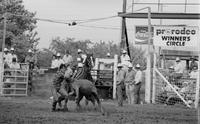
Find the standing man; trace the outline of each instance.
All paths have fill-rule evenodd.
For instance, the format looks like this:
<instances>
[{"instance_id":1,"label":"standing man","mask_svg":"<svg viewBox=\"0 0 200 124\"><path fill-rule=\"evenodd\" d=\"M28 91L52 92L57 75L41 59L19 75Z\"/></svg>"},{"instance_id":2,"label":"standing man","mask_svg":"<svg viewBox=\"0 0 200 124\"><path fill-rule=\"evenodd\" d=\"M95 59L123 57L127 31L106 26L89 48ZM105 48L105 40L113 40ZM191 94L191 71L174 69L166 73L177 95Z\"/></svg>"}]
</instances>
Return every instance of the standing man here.
<instances>
[{"instance_id":1,"label":"standing man","mask_svg":"<svg viewBox=\"0 0 200 124\"><path fill-rule=\"evenodd\" d=\"M4 56L3 54L4 62L8 65L10 65L12 61L13 60L9 60L11 59L11 54L10 54L8 49L6 48L4 48Z\"/></svg>"},{"instance_id":2,"label":"standing man","mask_svg":"<svg viewBox=\"0 0 200 124\"><path fill-rule=\"evenodd\" d=\"M37 60L36 56L34 56L32 51L30 48L28 51L28 54L25 58L25 63L28 63L29 69L29 79L28 84L30 93L32 90L32 79L34 66L37 64Z\"/></svg>"},{"instance_id":3,"label":"standing man","mask_svg":"<svg viewBox=\"0 0 200 124\"><path fill-rule=\"evenodd\" d=\"M119 107L123 106L123 92L124 84L125 74L126 74L124 70L122 70L122 66L120 62L117 67L118 67L117 78L116 85L118 86L116 88L117 92L117 96L118 106L121 106Z\"/></svg>"},{"instance_id":4,"label":"standing man","mask_svg":"<svg viewBox=\"0 0 200 124\"><path fill-rule=\"evenodd\" d=\"M189 67L190 73L196 65L197 68L198 67L198 63L196 62L196 58L195 57L191 57L191 62Z\"/></svg>"},{"instance_id":5,"label":"standing man","mask_svg":"<svg viewBox=\"0 0 200 124\"><path fill-rule=\"evenodd\" d=\"M181 60L178 56L176 59L175 67L174 65L174 70L176 74L175 75L176 78L179 79L183 76L183 73L185 69L185 65L184 67L182 63L181 64Z\"/></svg>"},{"instance_id":6,"label":"standing man","mask_svg":"<svg viewBox=\"0 0 200 124\"><path fill-rule=\"evenodd\" d=\"M69 50L66 50L64 57L63 55L63 60L65 64L67 64L71 65L73 62L73 58L70 54Z\"/></svg>"},{"instance_id":7,"label":"standing man","mask_svg":"<svg viewBox=\"0 0 200 124\"><path fill-rule=\"evenodd\" d=\"M128 100L128 104L133 104L134 102L134 83L135 75L135 71L133 71L133 69L131 68L133 68L132 64L129 64L127 74L126 72L125 81L126 91L126 95Z\"/></svg>"},{"instance_id":8,"label":"standing man","mask_svg":"<svg viewBox=\"0 0 200 124\"><path fill-rule=\"evenodd\" d=\"M134 83L135 84L134 88L135 86L134 90L134 94L135 98L134 96L135 104L140 104L140 90L142 82L142 72L140 68L140 66L138 63L135 68L136 69L136 73Z\"/></svg>"},{"instance_id":9,"label":"standing man","mask_svg":"<svg viewBox=\"0 0 200 124\"><path fill-rule=\"evenodd\" d=\"M126 63L126 61L130 60L130 57L128 55L126 50L123 50L122 53L121 57L120 55L121 63Z\"/></svg>"},{"instance_id":10,"label":"standing man","mask_svg":"<svg viewBox=\"0 0 200 124\"><path fill-rule=\"evenodd\" d=\"M57 59L57 66L56 64L57 68L59 68L61 64L64 64L64 62L62 58L61 57L60 53L57 53L57 57L56 55Z\"/></svg>"}]
</instances>

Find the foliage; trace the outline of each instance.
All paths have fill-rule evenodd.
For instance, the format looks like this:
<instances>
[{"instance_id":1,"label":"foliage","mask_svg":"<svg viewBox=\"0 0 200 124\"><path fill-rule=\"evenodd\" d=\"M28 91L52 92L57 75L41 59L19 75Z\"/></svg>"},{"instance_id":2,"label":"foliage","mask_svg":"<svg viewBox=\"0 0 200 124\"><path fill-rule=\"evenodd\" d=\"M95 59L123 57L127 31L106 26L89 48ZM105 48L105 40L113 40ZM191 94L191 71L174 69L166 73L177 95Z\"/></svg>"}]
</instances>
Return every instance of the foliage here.
<instances>
[{"instance_id":1,"label":"foliage","mask_svg":"<svg viewBox=\"0 0 200 124\"><path fill-rule=\"evenodd\" d=\"M120 49L119 44L115 44L114 41L109 41L107 42L103 41L95 42L95 43L89 40L75 40L75 38L70 38L62 39L59 37L57 37L53 39L48 50L46 49L42 51L41 50L38 56L40 58L38 59L39 63L47 63L43 66L47 67L46 66L51 64L51 59L53 54L60 53L63 55L64 55L65 51L68 50L74 58L75 61L77 57L77 50L80 49L84 51L86 53L93 53L94 57L97 58L106 58L106 54L109 52L110 52L112 59L116 54L120 56ZM144 52L142 49L138 48L131 46L133 47L130 47L131 56L133 65L140 64L143 66L146 66L146 60L144 57ZM48 61L48 62L46 61L47 59ZM46 57L48 56L49 58ZM44 65L40 65L42 66Z\"/></svg>"},{"instance_id":2,"label":"foliage","mask_svg":"<svg viewBox=\"0 0 200 124\"><path fill-rule=\"evenodd\" d=\"M24 8L23 1L21 0L0 0L0 3L2 7L0 7L0 14L2 15L6 13L7 24L6 27L6 39L5 43L6 47L14 47L17 51L18 58L22 61L24 58L27 52L27 49L32 49L36 48L39 38L35 37L37 36L37 32L33 32L36 27L36 20L34 19L35 13L30 12ZM0 22L0 29L3 29L3 19L5 18L1 18ZM2 36L1 34L0 39L2 42Z\"/></svg>"}]
</instances>

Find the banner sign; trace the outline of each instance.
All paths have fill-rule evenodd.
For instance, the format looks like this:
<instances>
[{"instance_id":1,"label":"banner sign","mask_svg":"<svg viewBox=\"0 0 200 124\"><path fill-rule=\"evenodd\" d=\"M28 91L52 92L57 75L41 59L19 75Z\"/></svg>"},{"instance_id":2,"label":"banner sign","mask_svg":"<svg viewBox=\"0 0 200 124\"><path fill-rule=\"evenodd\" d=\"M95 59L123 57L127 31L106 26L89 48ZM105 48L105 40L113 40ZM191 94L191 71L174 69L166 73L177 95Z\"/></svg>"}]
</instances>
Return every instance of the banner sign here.
<instances>
[{"instance_id":1,"label":"banner sign","mask_svg":"<svg viewBox=\"0 0 200 124\"><path fill-rule=\"evenodd\" d=\"M144 44L148 44L148 26L135 26L135 44L141 44L139 45ZM153 32L153 28L152 26L151 32ZM152 39L150 44L152 44L152 40L153 41ZM152 34L153 36L153 33Z\"/></svg>"},{"instance_id":2,"label":"banner sign","mask_svg":"<svg viewBox=\"0 0 200 124\"><path fill-rule=\"evenodd\" d=\"M199 36L198 38L199 33L199 29L198 27L182 26L154 26L154 38L153 36L154 41L154 45L156 46L160 46L177 47L199 47L198 44Z\"/></svg>"}]
</instances>

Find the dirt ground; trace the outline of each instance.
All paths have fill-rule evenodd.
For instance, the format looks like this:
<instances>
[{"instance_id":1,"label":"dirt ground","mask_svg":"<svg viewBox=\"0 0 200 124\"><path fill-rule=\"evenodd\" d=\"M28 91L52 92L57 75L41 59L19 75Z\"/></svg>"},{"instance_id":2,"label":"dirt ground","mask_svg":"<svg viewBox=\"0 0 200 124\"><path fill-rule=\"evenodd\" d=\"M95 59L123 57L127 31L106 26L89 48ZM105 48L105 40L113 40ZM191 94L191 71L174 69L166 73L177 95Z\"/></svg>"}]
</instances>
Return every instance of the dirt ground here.
<instances>
[{"instance_id":1,"label":"dirt ground","mask_svg":"<svg viewBox=\"0 0 200 124\"><path fill-rule=\"evenodd\" d=\"M193 109L189 109L184 107L178 106L174 106L154 105L150 104L136 105L128 105L126 104L122 107L117 107L115 101L103 101L102 103L106 111L106 115L104 116L99 112L90 104L87 106L82 105L82 110L76 111L74 101L69 101L69 112L50 112L51 105L49 99L41 99L37 97L22 97L18 98L10 97L0 97L0 124L198 124L197 118L197 111Z\"/></svg>"}]
</instances>

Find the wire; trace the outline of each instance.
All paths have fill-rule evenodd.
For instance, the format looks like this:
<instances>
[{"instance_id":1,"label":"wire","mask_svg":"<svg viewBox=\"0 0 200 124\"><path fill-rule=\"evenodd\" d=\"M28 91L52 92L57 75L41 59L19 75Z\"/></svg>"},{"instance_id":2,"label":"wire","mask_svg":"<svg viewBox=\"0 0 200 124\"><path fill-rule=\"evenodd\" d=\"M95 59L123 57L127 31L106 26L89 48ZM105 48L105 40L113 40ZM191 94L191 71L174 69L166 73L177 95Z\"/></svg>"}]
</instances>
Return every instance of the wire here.
<instances>
[{"instance_id":1,"label":"wire","mask_svg":"<svg viewBox=\"0 0 200 124\"><path fill-rule=\"evenodd\" d=\"M79 24L83 23L87 23L92 22L104 20L114 18L119 16L117 15L113 16L105 17L101 18L89 19L79 22L78 21Z\"/></svg>"},{"instance_id":2,"label":"wire","mask_svg":"<svg viewBox=\"0 0 200 124\"><path fill-rule=\"evenodd\" d=\"M79 25L81 24L77 25L77 26L91 28L97 28L102 29L115 30L121 30L121 28L119 27L109 27L103 26L99 26L85 25L81 25L83 24ZM128 29L126 30L134 30L130 28Z\"/></svg>"}]
</instances>

